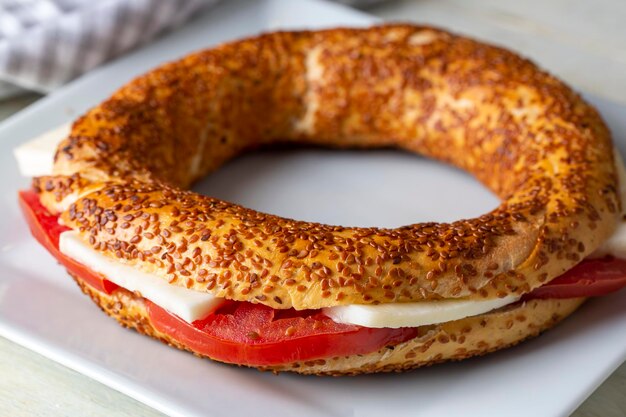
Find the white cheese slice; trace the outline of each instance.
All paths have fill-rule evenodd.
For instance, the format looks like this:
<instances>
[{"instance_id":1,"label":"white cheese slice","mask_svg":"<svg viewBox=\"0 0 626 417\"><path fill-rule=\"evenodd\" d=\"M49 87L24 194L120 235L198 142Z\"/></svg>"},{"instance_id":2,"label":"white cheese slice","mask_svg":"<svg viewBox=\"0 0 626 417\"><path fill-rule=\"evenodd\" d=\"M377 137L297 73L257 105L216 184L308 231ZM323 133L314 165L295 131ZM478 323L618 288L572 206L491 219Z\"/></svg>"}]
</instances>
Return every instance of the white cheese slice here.
<instances>
[{"instance_id":1,"label":"white cheese slice","mask_svg":"<svg viewBox=\"0 0 626 417\"><path fill-rule=\"evenodd\" d=\"M143 272L121 262L117 259L112 259L100 253L81 240L77 232L73 231L66 231L60 235L59 247L62 253L106 277L110 281L130 291L136 291L149 300L190 323L194 321L205 317L220 306L225 301L210 294L169 284L162 278Z\"/></svg>"},{"instance_id":2,"label":"white cheese slice","mask_svg":"<svg viewBox=\"0 0 626 417\"><path fill-rule=\"evenodd\" d=\"M626 222L622 221L608 240L603 243L600 247L589 256L589 258L598 258L610 255L616 258L626 259Z\"/></svg>"},{"instance_id":3,"label":"white cheese slice","mask_svg":"<svg viewBox=\"0 0 626 417\"><path fill-rule=\"evenodd\" d=\"M68 231L61 234L59 244L62 253L106 277L110 281L130 291L137 291L144 297L190 323L203 318L218 308L225 300L206 293L200 292L169 284L161 278L136 269L131 266L100 253L83 241L75 231ZM387 304L375 305L354 305L325 308L323 312L336 322L354 324L369 327L382 328L414 327L450 321L484 313L517 301L519 297L508 297L500 299L481 301L464 301L452 300L425 302Z\"/></svg>"},{"instance_id":4,"label":"white cheese slice","mask_svg":"<svg viewBox=\"0 0 626 417\"><path fill-rule=\"evenodd\" d=\"M618 149L614 148L614 155L617 174L619 185L619 189L620 199L622 203L622 213L626 215L626 168L622 157Z\"/></svg>"},{"instance_id":5,"label":"white cheese slice","mask_svg":"<svg viewBox=\"0 0 626 417\"><path fill-rule=\"evenodd\" d=\"M136 291L149 300L190 323L203 318L215 310L223 303L224 299L215 297L210 294L196 291L169 284L161 278L136 269L131 266L100 253L83 241L75 231L67 231L61 234L59 244L62 253L104 276L112 282L130 291ZM367 327L385 327L389 328L406 327L413 327L444 322L484 313L516 301L520 297L506 297L506 298L484 301L458 301L454 300L373 305L354 305L326 308L323 312L336 322L355 324Z\"/></svg>"},{"instance_id":6,"label":"white cheese slice","mask_svg":"<svg viewBox=\"0 0 626 417\"><path fill-rule=\"evenodd\" d=\"M617 258L626 259L626 221L621 221L614 232L609 239L605 242L588 257L591 258L597 258L609 255L613 256ZM618 178L619 182L619 188L620 198L622 202L622 214L626 216L626 169L622 158L617 149L615 149L614 152Z\"/></svg>"},{"instance_id":7,"label":"white cheese slice","mask_svg":"<svg viewBox=\"0 0 626 417\"><path fill-rule=\"evenodd\" d=\"M450 300L370 305L350 305L325 308L323 312L334 321L340 323L353 324L373 328L388 328L415 327L452 321L485 313L515 302L519 300L520 296L507 296L507 297L482 301Z\"/></svg>"},{"instance_id":8,"label":"white cheese slice","mask_svg":"<svg viewBox=\"0 0 626 417\"><path fill-rule=\"evenodd\" d=\"M67 123L45 133L34 139L15 148L13 152L18 164L19 171L23 177L34 177L51 175L53 170L54 156L58 145L63 139L69 135L71 127L71 123Z\"/></svg>"}]
</instances>

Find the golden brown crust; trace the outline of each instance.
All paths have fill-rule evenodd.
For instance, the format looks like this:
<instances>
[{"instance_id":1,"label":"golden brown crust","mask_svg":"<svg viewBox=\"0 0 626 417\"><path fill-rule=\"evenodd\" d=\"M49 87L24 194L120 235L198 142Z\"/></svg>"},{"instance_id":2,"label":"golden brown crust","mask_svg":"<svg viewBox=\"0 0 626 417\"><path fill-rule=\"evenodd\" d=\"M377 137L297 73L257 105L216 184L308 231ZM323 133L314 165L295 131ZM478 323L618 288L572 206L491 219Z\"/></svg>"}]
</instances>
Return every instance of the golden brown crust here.
<instances>
[{"instance_id":1,"label":"golden brown crust","mask_svg":"<svg viewBox=\"0 0 626 417\"><path fill-rule=\"evenodd\" d=\"M584 302L584 298L558 300L552 299L544 300L535 299L500 309L493 312L442 324L422 327L420 336L416 338L392 347L386 347L370 354L312 360L274 366L257 367L258 369L276 372L289 371L304 374L327 375L352 375L381 372L404 371L447 361L460 360L484 354L514 345L528 338L533 337L550 328L572 313ZM108 295L94 290L79 279L74 277L81 288L101 309L124 326L157 339L171 346L202 356L183 344L156 329L152 323L142 298L124 289L119 289Z\"/></svg>"},{"instance_id":2,"label":"golden brown crust","mask_svg":"<svg viewBox=\"0 0 626 417\"><path fill-rule=\"evenodd\" d=\"M63 213L63 221L80 232L93 247L179 285L236 300L258 302L277 308L318 308L342 304L403 302L447 298L485 298L525 293L563 273L598 247L614 230L619 210L610 134L595 110L564 84L511 52L432 28L390 24L368 29L338 29L315 32L286 32L269 34L228 44L187 56L134 80L76 122L68 139L58 149L54 170L59 177L78 175L82 181L103 187L87 195ZM394 229L338 227L284 219L181 190L228 159L248 149L279 141L346 147L394 146L450 163L472 173L502 199L502 205L484 216L447 224L417 224ZM64 194L60 188L43 189L41 194Z\"/></svg>"}]
</instances>

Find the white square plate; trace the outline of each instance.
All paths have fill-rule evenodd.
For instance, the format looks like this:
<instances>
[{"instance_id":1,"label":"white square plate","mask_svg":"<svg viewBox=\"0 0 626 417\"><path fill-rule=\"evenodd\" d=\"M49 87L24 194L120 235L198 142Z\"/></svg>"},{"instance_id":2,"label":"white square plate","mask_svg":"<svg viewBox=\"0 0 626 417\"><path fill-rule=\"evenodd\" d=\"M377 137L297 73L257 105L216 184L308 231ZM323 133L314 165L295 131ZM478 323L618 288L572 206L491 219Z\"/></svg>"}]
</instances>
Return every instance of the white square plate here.
<instances>
[{"instance_id":1,"label":"white square plate","mask_svg":"<svg viewBox=\"0 0 626 417\"><path fill-rule=\"evenodd\" d=\"M183 29L78 80L11 118L0 127L0 321L0 334L110 386L168 414L178 416L269 415L320 416L428 416L451 415L486 416L568 416L626 357L626 291L590 302L561 326L523 345L482 358L395 375L378 375L338 379L266 374L202 360L126 330L101 313L77 288L50 256L31 237L17 208L16 193L29 182L19 177L10 150L30 138L71 119L106 97L120 85L159 63L215 43L276 28L370 24L375 19L349 9L314 1L226 1ZM259 153L238 159L199 185L200 191L276 214L336 224L392 226L428 220L446 221L476 215L495 207L498 200L466 174L418 157L391 151L346 152L314 150L282 151ZM626 108L594 99L623 149L626 145Z\"/></svg>"}]
</instances>

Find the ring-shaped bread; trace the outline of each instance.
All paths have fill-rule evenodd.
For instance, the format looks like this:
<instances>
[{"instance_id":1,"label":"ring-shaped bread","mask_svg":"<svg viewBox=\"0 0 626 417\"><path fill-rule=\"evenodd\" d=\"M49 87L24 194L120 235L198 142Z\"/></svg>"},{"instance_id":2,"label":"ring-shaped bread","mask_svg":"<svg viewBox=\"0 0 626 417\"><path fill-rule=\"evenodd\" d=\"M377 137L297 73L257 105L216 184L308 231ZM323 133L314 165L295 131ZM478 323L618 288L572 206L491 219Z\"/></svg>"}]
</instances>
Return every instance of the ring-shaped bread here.
<instances>
[{"instance_id":1,"label":"ring-shaped bread","mask_svg":"<svg viewBox=\"0 0 626 417\"><path fill-rule=\"evenodd\" d=\"M563 83L512 52L429 27L391 25L360 29L337 29L314 32L279 32L218 46L165 65L132 81L76 122L69 137L57 149L53 176L35 180L45 205L54 210L68 195L81 197L62 212L64 223L80 232L94 248L178 285L236 300L258 302L276 308L315 309L334 305L402 302L456 298L479 299L526 293L556 277L596 249L614 230L620 209L610 133L595 110ZM184 190L192 183L242 152L276 143L310 144L341 148L395 147L449 163L469 172L502 199L499 207L480 217L448 223L422 223L391 229L332 226L281 218Z\"/></svg>"}]
</instances>

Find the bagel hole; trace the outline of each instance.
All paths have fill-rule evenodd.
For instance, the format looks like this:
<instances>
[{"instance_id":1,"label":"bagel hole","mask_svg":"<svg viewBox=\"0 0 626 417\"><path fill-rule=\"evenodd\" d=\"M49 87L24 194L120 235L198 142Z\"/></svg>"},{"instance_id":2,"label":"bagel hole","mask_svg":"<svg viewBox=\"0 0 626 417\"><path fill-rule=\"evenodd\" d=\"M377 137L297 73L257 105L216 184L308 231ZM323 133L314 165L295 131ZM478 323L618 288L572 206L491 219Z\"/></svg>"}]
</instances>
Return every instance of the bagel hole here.
<instances>
[{"instance_id":1,"label":"bagel hole","mask_svg":"<svg viewBox=\"0 0 626 417\"><path fill-rule=\"evenodd\" d=\"M395 150L338 150L315 148L293 148L281 147L256 151L236 158L195 184L193 190L199 193L234 203L263 212L300 220L343 226L392 228L420 222L451 222L459 219L476 217L498 207L499 199L469 174L451 166L413 154Z\"/></svg>"}]
</instances>

